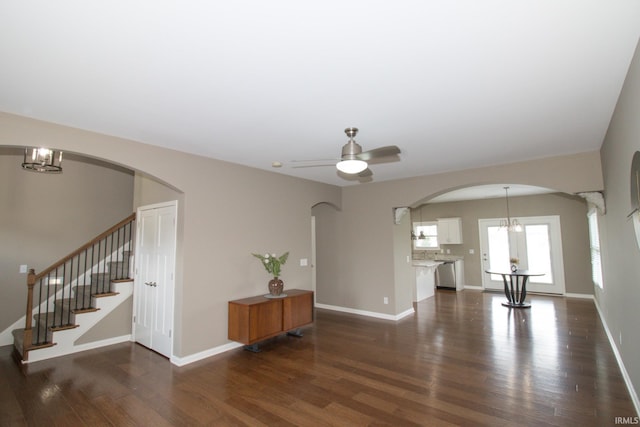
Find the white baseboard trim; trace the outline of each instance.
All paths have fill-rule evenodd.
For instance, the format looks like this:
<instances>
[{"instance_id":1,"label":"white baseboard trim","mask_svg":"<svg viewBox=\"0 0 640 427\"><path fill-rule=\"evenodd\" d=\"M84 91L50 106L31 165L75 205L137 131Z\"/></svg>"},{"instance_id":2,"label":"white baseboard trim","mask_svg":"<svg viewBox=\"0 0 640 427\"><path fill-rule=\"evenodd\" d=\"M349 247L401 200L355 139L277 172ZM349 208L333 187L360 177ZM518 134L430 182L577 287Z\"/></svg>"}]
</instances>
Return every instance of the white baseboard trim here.
<instances>
[{"instance_id":1,"label":"white baseboard trim","mask_svg":"<svg viewBox=\"0 0 640 427\"><path fill-rule=\"evenodd\" d=\"M173 356L170 357L170 362L177 366L182 366L202 360L212 356L226 352L243 346L243 344L235 342L231 342L197 353L183 357ZM321 304L315 304L315 307L325 309L378 318L396 321L408 316L414 314L415 310L411 308L403 312L396 315L390 315L381 313L359 310L336 306Z\"/></svg>"},{"instance_id":2,"label":"white baseboard trim","mask_svg":"<svg viewBox=\"0 0 640 427\"><path fill-rule=\"evenodd\" d=\"M603 325L616 359L621 370L622 375L633 402L637 414L640 413L640 400L634 388L630 377L625 367L621 356L615 343L615 340L609 328L599 305L597 299L593 298L597 311Z\"/></svg>"},{"instance_id":3,"label":"white baseboard trim","mask_svg":"<svg viewBox=\"0 0 640 427\"><path fill-rule=\"evenodd\" d=\"M235 342L232 342L222 345L190 355L184 357L180 357L172 355L170 359L171 363L177 366L184 366L188 364L193 363L218 354L243 346L243 344Z\"/></svg>"},{"instance_id":4,"label":"white baseboard trim","mask_svg":"<svg viewBox=\"0 0 640 427\"><path fill-rule=\"evenodd\" d=\"M464 288L462 289L479 290L481 291L485 289L481 286L469 285L464 285Z\"/></svg>"},{"instance_id":5,"label":"white baseboard trim","mask_svg":"<svg viewBox=\"0 0 640 427\"><path fill-rule=\"evenodd\" d=\"M128 342L132 340L132 334L118 336L98 341L76 345L72 347L66 347L53 356L51 357L57 357L69 355L90 350L104 347L124 342ZM23 364L28 364L48 359L48 357L42 358L38 358L31 356L28 361L22 361ZM37 355L37 351L32 354Z\"/></svg>"},{"instance_id":6,"label":"white baseboard trim","mask_svg":"<svg viewBox=\"0 0 640 427\"><path fill-rule=\"evenodd\" d=\"M573 298L577 298L586 299L595 300L594 295L588 294L569 293L565 293L565 297Z\"/></svg>"},{"instance_id":7,"label":"white baseboard trim","mask_svg":"<svg viewBox=\"0 0 640 427\"><path fill-rule=\"evenodd\" d=\"M320 304L316 303L314 307L318 308L342 312L364 316L372 317L386 320L390 320L397 321L401 319L414 313L415 311L413 307L403 312L396 315L367 311L344 307L324 304Z\"/></svg>"},{"instance_id":8,"label":"white baseboard trim","mask_svg":"<svg viewBox=\"0 0 640 427\"><path fill-rule=\"evenodd\" d=\"M89 350L107 346L121 343L126 342L132 341L132 334L123 335L118 337L114 337L102 340L84 344L76 345L74 353L77 352Z\"/></svg>"},{"instance_id":9,"label":"white baseboard trim","mask_svg":"<svg viewBox=\"0 0 640 427\"><path fill-rule=\"evenodd\" d=\"M400 313L395 316L395 320L399 320L405 317L407 317L414 314L415 313L415 309L413 307L401 313Z\"/></svg>"}]
</instances>

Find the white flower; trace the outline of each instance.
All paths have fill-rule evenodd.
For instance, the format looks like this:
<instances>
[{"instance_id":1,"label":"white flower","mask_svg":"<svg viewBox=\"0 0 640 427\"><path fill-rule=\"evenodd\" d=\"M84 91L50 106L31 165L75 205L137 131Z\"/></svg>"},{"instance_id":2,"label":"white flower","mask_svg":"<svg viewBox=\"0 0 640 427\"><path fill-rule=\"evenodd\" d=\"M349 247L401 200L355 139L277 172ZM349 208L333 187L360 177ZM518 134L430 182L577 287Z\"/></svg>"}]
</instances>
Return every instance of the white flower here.
<instances>
[{"instance_id":1,"label":"white flower","mask_svg":"<svg viewBox=\"0 0 640 427\"><path fill-rule=\"evenodd\" d=\"M267 259L271 256L267 253L267 254L264 255L264 258Z\"/></svg>"}]
</instances>

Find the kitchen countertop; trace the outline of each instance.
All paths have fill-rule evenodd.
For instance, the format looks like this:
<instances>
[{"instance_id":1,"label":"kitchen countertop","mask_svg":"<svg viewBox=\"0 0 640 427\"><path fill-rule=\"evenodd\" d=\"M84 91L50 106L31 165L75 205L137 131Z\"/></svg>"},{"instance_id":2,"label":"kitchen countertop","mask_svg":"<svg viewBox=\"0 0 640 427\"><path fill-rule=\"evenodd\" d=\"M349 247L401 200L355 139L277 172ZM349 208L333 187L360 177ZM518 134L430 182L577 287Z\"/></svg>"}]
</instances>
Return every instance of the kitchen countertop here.
<instances>
[{"instance_id":1,"label":"kitchen countertop","mask_svg":"<svg viewBox=\"0 0 640 427\"><path fill-rule=\"evenodd\" d=\"M438 265L444 262L454 262L465 258L462 256L453 255L437 254L432 255L425 258L412 259L412 266L430 267Z\"/></svg>"},{"instance_id":2,"label":"kitchen countertop","mask_svg":"<svg viewBox=\"0 0 640 427\"><path fill-rule=\"evenodd\" d=\"M443 263L443 261L429 260L413 260L412 265L415 267L424 267L428 268L431 267L435 267Z\"/></svg>"}]
</instances>

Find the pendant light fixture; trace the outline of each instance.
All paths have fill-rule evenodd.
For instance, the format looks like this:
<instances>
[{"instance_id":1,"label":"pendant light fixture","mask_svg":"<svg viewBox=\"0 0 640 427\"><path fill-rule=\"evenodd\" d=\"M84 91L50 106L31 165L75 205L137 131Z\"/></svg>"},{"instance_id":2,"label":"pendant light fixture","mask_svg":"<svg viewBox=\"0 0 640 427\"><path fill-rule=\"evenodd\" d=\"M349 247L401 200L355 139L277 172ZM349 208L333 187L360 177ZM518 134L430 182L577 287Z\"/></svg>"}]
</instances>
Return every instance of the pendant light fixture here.
<instances>
[{"instance_id":1,"label":"pendant light fixture","mask_svg":"<svg viewBox=\"0 0 640 427\"><path fill-rule=\"evenodd\" d=\"M416 236L415 231L412 226L411 235L411 240L413 241L417 240L417 234Z\"/></svg>"},{"instance_id":2,"label":"pendant light fixture","mask_svg":"<svg viewBox=\"0 0 640 427\"><path fill-rule=\"evenodd\" d=\"M421 229L419 234L418 237L419 240L425 240L426 238L425 234L424 233L423 229ZM421 204L420 209L420 224L422 227L422 210L423 206Z\"/></svg>"},{"instance_id":3,"label":"pendant light fixture","mask_svg":"<svg viewBox=\"0 0 640 427\"><path fill-rule=\"evenodd\" d=\"M23 169L37 172L48 173L62 173L62 168L61 164L62 160L62 151L45 148L38 148L32 147L30 148L25 148L24 156L24 160L22 164Z\"/></svg>"},{"instance_id":4,"label":"pendant light fixture","mask_svg":"<svg viewBox=\"0 0 640 427\"><path fill-rule=\"evenodd\" d=\"M426 239L426 237L422 228L418 236L416 235L414 230L412 228L411 235L411 240L415 241L416 240L422 240ZM422 226L422 206L420 206L420 226Z\"/></svg>"},{"instance_id":5,"label":"pendant light fixture","mask_svg":"<svg viewBox=\"0 0 640 427\"><path fill-rule=\"evenodd\" d=\"M500 221L500 228L506 228L510 232L521 232L523 228L521 224L515 219L512 220L510 216L509 203L508 189L511 187L506 186L502 188L504 188L505 192L506 204L507 218Z\"/></svg>"}]
</instances>

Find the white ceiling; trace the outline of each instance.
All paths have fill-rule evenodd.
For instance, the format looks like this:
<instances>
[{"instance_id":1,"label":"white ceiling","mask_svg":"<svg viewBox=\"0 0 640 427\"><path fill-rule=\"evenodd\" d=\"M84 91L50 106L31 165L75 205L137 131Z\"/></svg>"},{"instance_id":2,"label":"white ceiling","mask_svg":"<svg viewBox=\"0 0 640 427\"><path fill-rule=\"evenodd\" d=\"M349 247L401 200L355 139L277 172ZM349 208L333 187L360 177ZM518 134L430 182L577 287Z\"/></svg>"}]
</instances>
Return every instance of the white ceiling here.
<instances>
[{"instance_id":1,"label":"white ceiling","mask_svg":"<svg viewBox=\"0 0 640 427\"><path fill-rule=\"evenodd\" d=\"M0 110L337 185L358 183L338 176L334 167L292 169L290 160L336 158L347 139L343 129L352 126L360 128L357 140L365 150L395 144L403 151L398 162L371 165L374 181L379 181L599 149L640 35L640 0L446 0L396 1L328 0L320 2L286 1L118 0L103 2L80 0L7 0L0 3ZM282 168L271 169L273 160L283 162Z\"/></svg>"}]
</instances>

